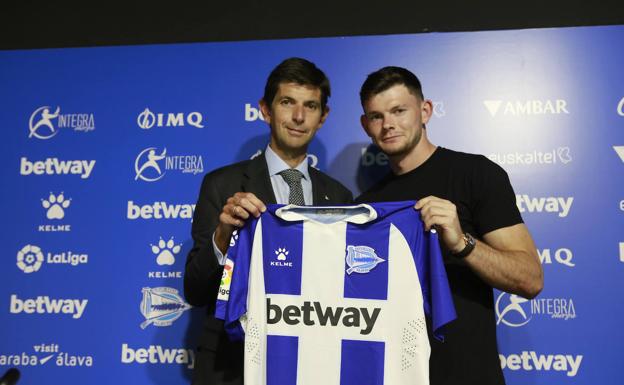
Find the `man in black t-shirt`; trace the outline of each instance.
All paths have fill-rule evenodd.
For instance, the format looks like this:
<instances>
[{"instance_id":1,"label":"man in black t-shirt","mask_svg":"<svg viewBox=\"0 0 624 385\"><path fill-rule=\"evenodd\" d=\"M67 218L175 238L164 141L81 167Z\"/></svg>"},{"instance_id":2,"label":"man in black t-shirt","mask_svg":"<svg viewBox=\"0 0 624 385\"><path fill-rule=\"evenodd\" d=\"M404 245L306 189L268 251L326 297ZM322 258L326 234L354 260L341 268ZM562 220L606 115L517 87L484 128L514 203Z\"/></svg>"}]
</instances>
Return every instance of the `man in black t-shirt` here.
<instances>
[{"instance_id":1,"label":"man in black t-shirt","mask_svg":"<svg viewBox=\"0 0 624 385\"><path fill-rule=\"evenodd\" d=\"M457 152L433 145L427 138L426 124L430 119L433 107L431 101L424 99L420 82L413 73L401 67L384 67L368 76L361 89L360 96L364 112L361 118L362 126L374 143L389 157L392 173L359 197L358 202L392 201L416 199L426 230L436 227L439 234L449 280L458 316L457 320L447 326L445 343L431 339L430 379L432 385L480 384L505 384L498 357L492 287L527 298L534 298L543 288L543 274L535 246L515 204L515 196L507 175L503 169L483 156Z\"/></svg>"}]
</instances>

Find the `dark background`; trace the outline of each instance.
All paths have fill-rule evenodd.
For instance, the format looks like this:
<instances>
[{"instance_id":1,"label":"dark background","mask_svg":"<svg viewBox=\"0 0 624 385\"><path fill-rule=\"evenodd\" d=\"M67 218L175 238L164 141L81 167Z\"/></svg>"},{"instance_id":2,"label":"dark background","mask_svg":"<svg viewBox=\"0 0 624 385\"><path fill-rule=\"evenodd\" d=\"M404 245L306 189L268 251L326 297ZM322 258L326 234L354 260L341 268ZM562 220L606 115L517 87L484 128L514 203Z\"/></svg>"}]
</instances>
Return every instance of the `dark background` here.
<instances>
[{"instance_id":1,"label":"dark background","mask_svg":"<svg viewBox=\"0 0 624 385\"><path fill-rule=\"evenodd\" d=\"M80 3L24 1L7 0L0 8L0 49L10 49L170 43L341 36L457 31L490 30L620 24L624 24L624 0L590 1L495 1L489 0L467 1L339 0L290 1L282 0L261 1L257 0L202 1L196 2L169 1L162 3L140 1L117 4L110 2L86 1ZM614 42L614 48L623 49L624 42Z\"/></svg>"}]
</instances>

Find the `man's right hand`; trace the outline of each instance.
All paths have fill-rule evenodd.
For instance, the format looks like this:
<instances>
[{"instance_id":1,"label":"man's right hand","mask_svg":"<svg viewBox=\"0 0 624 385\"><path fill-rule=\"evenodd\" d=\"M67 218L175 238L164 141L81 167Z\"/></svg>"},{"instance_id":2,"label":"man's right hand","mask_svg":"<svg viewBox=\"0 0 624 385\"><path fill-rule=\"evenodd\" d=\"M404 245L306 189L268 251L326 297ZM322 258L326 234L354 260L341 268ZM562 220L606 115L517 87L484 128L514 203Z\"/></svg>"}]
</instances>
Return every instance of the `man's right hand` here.
<instances>
[{"instance_id":1,"label":"man's right hand","mask_svg":"<svg viewBox=\"0 0 624 385\"><path fill-rule=\"evenodd\" d=\"M242 227L250 216L259 217L262 212L266 211L266 205L252 193L237 192L232 197L228 198L219 216L219 222L215 231L215 242L220 251L225 255L229 246L230 239L235 229Z\"/></svg>"}]
</instances>

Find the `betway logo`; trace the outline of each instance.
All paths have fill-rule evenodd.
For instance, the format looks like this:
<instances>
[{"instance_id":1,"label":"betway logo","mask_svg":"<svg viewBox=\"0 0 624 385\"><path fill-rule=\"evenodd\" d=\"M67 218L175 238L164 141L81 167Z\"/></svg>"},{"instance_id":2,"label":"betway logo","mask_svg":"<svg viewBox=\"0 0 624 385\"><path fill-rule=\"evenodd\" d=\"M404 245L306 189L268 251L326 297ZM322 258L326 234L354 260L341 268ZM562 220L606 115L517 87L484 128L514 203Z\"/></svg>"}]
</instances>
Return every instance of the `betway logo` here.
<instances>
[{"instance_id":1,"label":"betway logo","mask_svg":"<svg viewBox=\"0 0 624 385\"><path fill-rule=\"evenodd\" d=\"M514 101L492 100L484 100L483 103L493 118L498 114L501 107L504 106L503 115L515 115L513 116L527 115L561 114L562 113L569 114L566 101L561 99L554 100L536 100Z\"/></svg>"},{"instance_id":2,"label":"betway logo","mask_svg":"<svg viewBox=\"0 0 624 385\"><path fill-rule=\"evenodd\" d=\"M57 314L61 313L66 314L71 314L73 319L79 319L83 314L88 302L86 299L51 299L47 296L39 296L34 299L20 299L13 293L10 300L10 313L14 314L25 313L30 314L37 313L42 314L46 313L51 314Z\"/></svg>"},{"instance_id":3,"label":"betway logo","mask_svg":"<svg viewBox=\"0 0 624 385\"><path fill-rule=\"evenodd\" d=\"M147 363L154 364L185 364L190 369L194 368L195 358L194 351L191 349L186 349L164 348L159 345L150 345L148 349L142 348L134 349L129 347L125 342L122 346L121 357L121 362L127 364L135 362L141 364Z\"/></svg>"},{"instance_id":4,"label":"betway logo","mask_svg":"<svg viewBox=\"0 0 624 385\"><path fill-rule=\"evenodd\" d=\"M41 175L45 174L50 175L65 175L69 174L78 175L83 179L89 178L96 162L95 160L60 160L57 158L48 158L43 161L29 161L26 157L22 157L20 165L20 175L29 175L33 174L37 175Z\"/></svg>"},{"instance_id":5,"label":"betway logo","mask_svg":"<svg viewBox=\"0 0 624 385\"><path fill-rule=\"evenodd\" d=\"M527 212L532 213L534 212L539 213L545 212L550 213L557 213L559 217L565 217L568 215L574 198L570 197L565 198L563 197L530 197L525 194L516 194L516 201L518 208L521 213Z\"/></svg>"},{"instance_id":6,"label":"betway logo","mask_svg":"<svg viewBox=\"0 0 624 385\"><path fill-rule=\"evenodd\" d=\"M267 324L275 324L283 320L287 325L296 325L300 323L307 326L314 326L317 322L321 326L336 326L340 323L346 327L359 327L364 320L365 327L360 330L360 334L365 335L370 334L380 313L381 308L374 308L371 315L367 308L343 307L322 307L320 302L315 302L305 301L301 307L293 305L285 306L283 310L278 304L271 304L271 299L267 297Z\"/></svg>"},{"instance_id":7,"label":"betway logo","mask_svg":"<svg viewBox=\"0 0 624 385\"><path fill-rule=\"evenodd\" d=\"M264 121L262 114L259 108L253 107L250 103L246 103L245 106L245 121L250 122L258 120L258 119Z\"/></svg>"},{"instance_id":8,"label":"betway logo","mask_svg":"<svg viewBox=\"0 0 624 385\"><path fill-rule=\"evenodd\" d=\"M196 204L169 204L163 201L153 203L140 206L133 203L133 201L128 201L127 210L127 218L132 220L140 218L145 219L176 219L180 218L185 219L192 219Z\"/></svg>"},{"instance_id":9,"label":"betway logo","mask_svg":"<svg viewBox=\"0 0 624 385\"><path fill-rule=\"evenodd\" d=\"M507 355L499 354L502 369L506 368L513 371L521 370L530 371L555 371L566 372L567 377L574 377L578 372L583 356L579 355L547 354L549 355L538 354L534 351L524 351L520 354L513 354Z\"/></svg>"}]
</instances>

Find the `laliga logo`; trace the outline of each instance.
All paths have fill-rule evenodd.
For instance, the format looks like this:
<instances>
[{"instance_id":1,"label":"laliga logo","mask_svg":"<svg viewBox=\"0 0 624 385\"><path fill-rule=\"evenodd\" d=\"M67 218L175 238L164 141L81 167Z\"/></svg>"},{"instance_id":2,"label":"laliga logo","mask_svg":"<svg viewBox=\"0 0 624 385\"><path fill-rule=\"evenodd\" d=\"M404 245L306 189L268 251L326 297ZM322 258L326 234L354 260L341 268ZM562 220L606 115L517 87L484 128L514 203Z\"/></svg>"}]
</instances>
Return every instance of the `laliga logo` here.
<instances>
[{"instance_id":1,"label":"laliga logo","mask_svg":"<svg viewBox=\"0 0 624 385\"><path fill-rule=\"evenodd\" d=\"M528 300L514 294L510 295L508 293L502 292L497 299L496 303L497 325L501 323L511 327L519 327L528 323L532 319L527 314L521 304L528 303ZM501 311L500 309L501 303L506 294L508 297L509 303ZM504 317L507 316L515 321L510 321ZM518 313L515 317L510 315L510 313Z\"/></svg>"},{"instance_id":2,"label":"laliga logo","mask_svg":"<svg viewBox=\"0 0 624 385\"><path fill-rule=\"evenodd\" d=\"M161 154L156 154L156 147L149 147L140 152L135 161L135 173L136 171L135 181L140 179L147 182L153 182L158 180L162 178L165 173L161 171L161 169L158 162L166 157L166 153L167 149L164 149ZM147 177L142 174L148 169L152 169L156 171L157 176L153 177ZM146 157L148 159L143 159Z\"/></svg>"},{"instance_id":3,"label":"laliga logo","mask_svg":"<svg viewBox=\"0 0 624 385\"><path fill-rule=\"evenodd\" d=\"M158 127L181 127L185 125L185 120L188 125L199 128L204 128L204 125L202 124L203 118L202 114L198 112L192 112L186 115L186 120L184 114L185 113L166 113L168 114L158 113L155 114L146 107L145 110L138 115L137 119L137 123L139 127L146 130L151 128L155 125Z\"/></svg>"},{"instance_id":4,"label":"laliga logo","mask_svg":"<svg viewBox=\"0 0 624 385\"><path fill-rule=\"evenodd\" d=\"M50 113L50 106L44 106L35 110L31 116L29 120L29 138L33 137L44 140L49 139L55 136L58 132L52 123L52 119L58 118L60 111L60 107L57 106L57 108L54 113ZM43 134L39 132L41 128L47 128ZM36 117L39 120L35 121Z\"/></svg>"},{"instance_id":5,"label":"laliga logo","mask_svg":"<svg viewBox=\"0 0 624 385\"><path fill-rule=\"evenodd\" d=\"M18 252L17 257L17 267L25 273L30 273L35 272L39 270L44 260L43 254L41 250L38 246L30 245L26 245Z\"/></svg>"},{"instance_id":6,"label":"laliga logo","mask_svg":"<svg viewBox=\"0 0 624 385\"><path fill-rule=\"evenodd\" d=\"M624 96L620 101L617 107L617 111L618 115L623 116L624 118Z\"/></svg>"}]
</instances>

